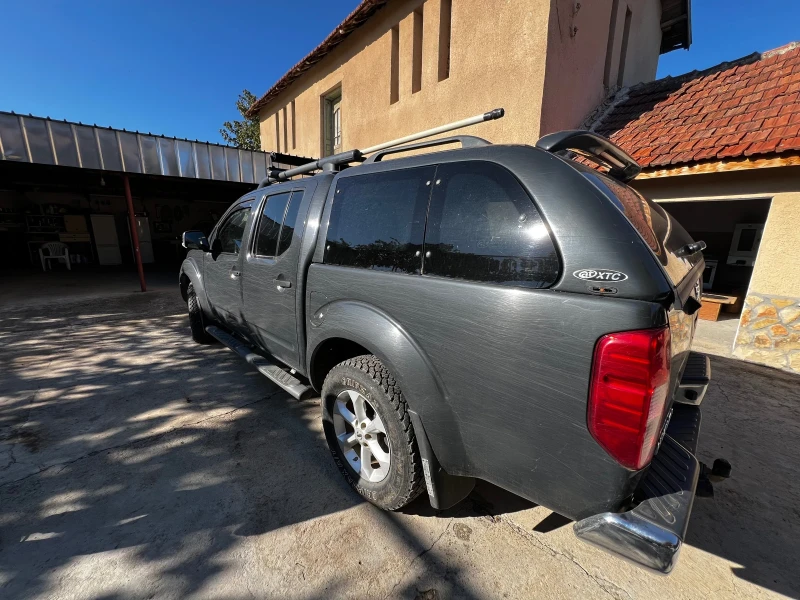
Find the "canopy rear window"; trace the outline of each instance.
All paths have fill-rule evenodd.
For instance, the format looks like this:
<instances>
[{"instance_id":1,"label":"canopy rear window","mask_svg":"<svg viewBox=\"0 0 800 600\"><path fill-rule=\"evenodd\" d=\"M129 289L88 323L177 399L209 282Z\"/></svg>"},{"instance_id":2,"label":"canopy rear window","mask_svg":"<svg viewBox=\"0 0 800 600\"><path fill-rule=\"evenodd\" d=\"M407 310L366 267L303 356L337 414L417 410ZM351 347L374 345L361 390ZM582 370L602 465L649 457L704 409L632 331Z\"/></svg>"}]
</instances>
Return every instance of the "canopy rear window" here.
<instances>
[{"instance_id":1,"label":"canopy rear window","mask_svg":"<svg viewBox=\"0 0 800 600\"><path fill-rule=\"evenodd\" d=\"M666 211L658 204L645 198L634 189L598 171L576 164L580 171L615 204L633 226L661 264L673 285L677 286L702 258L702 254L698 253L688 256L679 256L678 251L686 245L694 241L682 226Z\"/></svg>"}]
</instances>

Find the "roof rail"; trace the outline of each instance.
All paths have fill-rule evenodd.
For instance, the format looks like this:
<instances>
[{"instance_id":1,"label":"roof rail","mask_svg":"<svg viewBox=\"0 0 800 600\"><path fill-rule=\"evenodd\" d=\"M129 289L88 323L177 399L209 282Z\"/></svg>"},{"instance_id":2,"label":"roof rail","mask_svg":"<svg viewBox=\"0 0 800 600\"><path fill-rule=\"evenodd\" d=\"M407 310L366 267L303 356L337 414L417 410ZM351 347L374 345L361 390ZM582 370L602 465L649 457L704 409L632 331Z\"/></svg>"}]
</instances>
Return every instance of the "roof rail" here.
<instances>
[{"instance_id":1,"label":"roof rail","mask_svg":"<svg viewBox=\"0 0 800 600\"><path fill-rule=\"evenodd\" d=\"M583 130L567 130L545 135L536 142L536 147L554 153L567 150L574 152L596 163L609 168L609 175L614 178L624 183L631 181L637 177L641 171L641 166L627 153L608 139L594 132Z\"/></svg>"},{"instance_id":2,"label":"roof rail","mask_svg":"<svg viewBox=\"0 0 800 600\"><path fill-rule=\"evenodd\" d=\"M461 143L462 148L478 147L492 144L483 138L472 136L450 136L452 137L440 138L391 148L379 151L371 155L364 163L368 163L379 162L386 155L418 149L456 143Z\"/></svg>"},{"instance_id":3,"label":"roof rail","mask_svg":"<svg viewBox=\"0 0 800 600\"><path fill-rule=\"evenodd\" d=\"M285 181L296 175L307 173L321 169L325 171L337 171L339 167L355 162L364 162L364 156L403 144L442 133L483 122L502 118L505 113L503 107L448 124L413 134L361 150L356 149L322 158L294 168L270 175L261 180L258 186L259 189L273 183ZM465 138L479 139L472 136L461 136Z\"/></svg>"}]
</instances>

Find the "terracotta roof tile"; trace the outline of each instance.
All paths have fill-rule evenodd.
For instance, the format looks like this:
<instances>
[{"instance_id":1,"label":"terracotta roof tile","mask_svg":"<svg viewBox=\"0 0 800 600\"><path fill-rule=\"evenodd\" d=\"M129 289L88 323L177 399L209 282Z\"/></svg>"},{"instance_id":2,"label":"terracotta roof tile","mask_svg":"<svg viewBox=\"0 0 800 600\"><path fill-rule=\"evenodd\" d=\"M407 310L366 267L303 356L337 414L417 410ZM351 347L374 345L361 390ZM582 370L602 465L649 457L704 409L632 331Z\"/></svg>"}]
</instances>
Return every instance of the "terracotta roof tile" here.
<instances>
[{"instance_id":1,"label":"terracotta roof tile","mask_svg":"<svg viewBox=\"0 0 800 600\"><path fill-rule=\"evenodd\" d=\"M702 72L695 72L676 78L667 78L639 85L623 92L626 96L606 112L595 125L595 130L618 143L646 168L725 158L793 151L800 151L800 44L794 43L781 48L760 54L756 53L737 61L722 64Z\"/></svg>"},{"instance_id":2,"label":"terracotta roof tile","mask_svg":"<svg viewBox=\"0 0 800 600\"><path fill-rule=\"evenodd\" d=\"M766 141L762 142L752 143L744 153L746 157L756 154L770 153L774 152L780 140L776 139Z\"/></svg>"},{"instance_id":3,"label":"terracotta roof tile","mask_svg":"<svg viewBox=\"0 0 800 600\"><path fill-rule=\"evenodd\" d=\"M790 138L782 139L778 145L776 151L781 152L789 150L796 150L800 149L800 137L794 137Z\"/></svg>"}]
</instances>

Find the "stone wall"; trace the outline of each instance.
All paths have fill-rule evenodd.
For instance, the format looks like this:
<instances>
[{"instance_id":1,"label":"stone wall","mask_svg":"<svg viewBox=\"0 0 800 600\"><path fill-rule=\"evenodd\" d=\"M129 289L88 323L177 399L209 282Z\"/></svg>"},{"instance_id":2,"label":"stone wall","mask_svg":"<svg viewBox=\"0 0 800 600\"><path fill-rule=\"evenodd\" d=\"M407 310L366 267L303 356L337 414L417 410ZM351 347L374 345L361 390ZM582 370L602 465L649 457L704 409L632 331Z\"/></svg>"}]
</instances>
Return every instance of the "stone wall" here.
<instances>
[{"instance_id":1,"label":"stone wall","mask_svg":"<svg viewBox=\"0 0 800 600\"><path fill-rule=\"evenodd\" d=\"M733 350L734 356L800 374L800 298L751 293L746 298Z\"/></svg>"}]
</instances>

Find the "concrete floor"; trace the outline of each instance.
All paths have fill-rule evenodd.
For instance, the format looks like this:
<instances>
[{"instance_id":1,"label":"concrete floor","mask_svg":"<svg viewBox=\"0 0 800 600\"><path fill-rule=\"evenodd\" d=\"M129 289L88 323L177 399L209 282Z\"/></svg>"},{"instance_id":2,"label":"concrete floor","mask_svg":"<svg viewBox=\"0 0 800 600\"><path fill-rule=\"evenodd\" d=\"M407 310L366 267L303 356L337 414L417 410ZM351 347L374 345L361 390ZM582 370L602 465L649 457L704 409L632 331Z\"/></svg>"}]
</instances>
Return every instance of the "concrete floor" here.
<instances>
[{"instance_id":1,"label":"concrete floor","mask_svg":"<svg viewBox=\"0 0 800 600\"><path fill-rule=\"evenodd\" d=\"M739 315L721 313L719 321L712 321L698 320L693 343L694 349L709 354L724 357L731 358L733 346L739 322Z\"/></svg>"},{"instance_id":2,"label":"concrete floor","mask_svg":"<svg viewBox=\"0 0 800 600\"><path fill-rule=\"evenodd\" d=\"M401 513L385 513L360 500L337 473L322 438L317 400L296 402L222 347L193 345L177 290L170 291L76 298L72 301L5 303L0 319L0 598L132 599L137 598L610 598L769 598L800 595L800 512L796 506L800 491L800 379L789 374L716 356L712 358L714 381L705 402L700 459L727 458L733 463L733 478L717 487L715 500L697 500L681 560L671 577L654 576L577 541L562 517L485 483L457 508L436 514L422 497Z\"/></svg>"},{"instance_id":3,"label":"concrete floor","mask_svg":"<svg viewBox=\"0 0 800 600\"><path fill-rule=\"evenodd\" d=\"M92 266L81 265L73 266L73 270L67 270L62 264L54 263L52 270L44 271L28 269L17 271L0 271L0 310L11 309L22 306L31 307L105 299L115 296L127 295L141 290L137 272L133 266ZM178 266L168 268L154 265L145 265L145 278L148 291L165 291L174 289L177 279Z\"/></svg>"}]
</instances>

